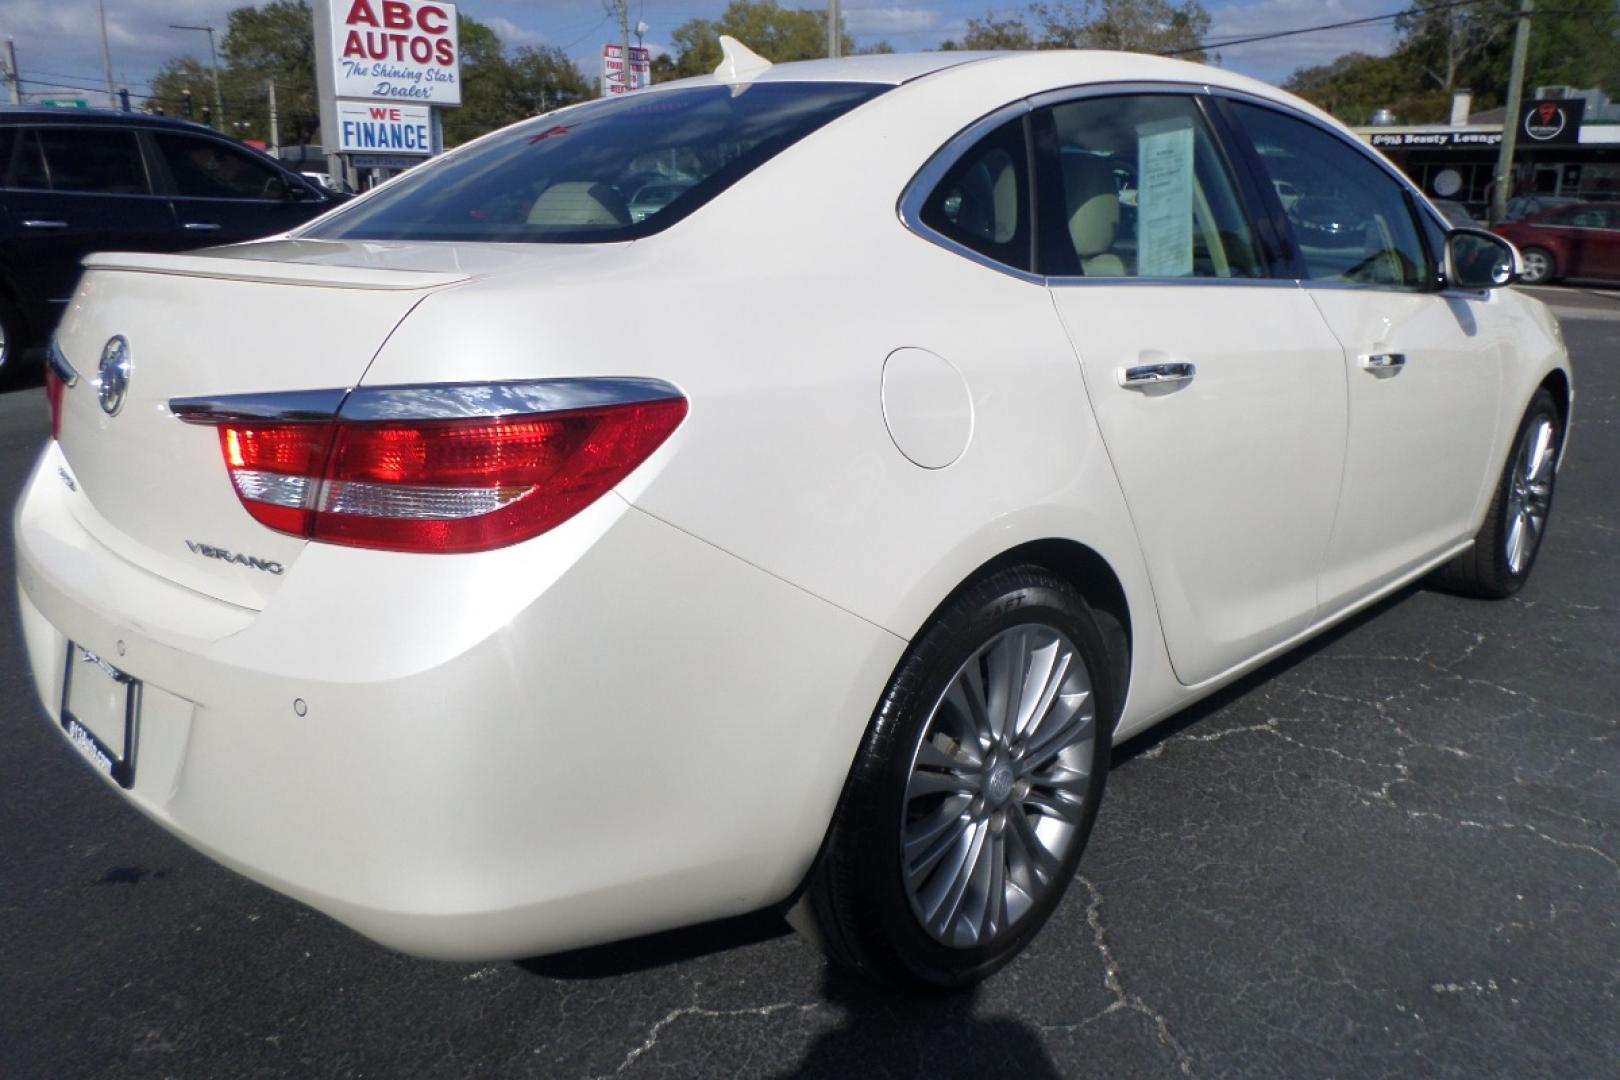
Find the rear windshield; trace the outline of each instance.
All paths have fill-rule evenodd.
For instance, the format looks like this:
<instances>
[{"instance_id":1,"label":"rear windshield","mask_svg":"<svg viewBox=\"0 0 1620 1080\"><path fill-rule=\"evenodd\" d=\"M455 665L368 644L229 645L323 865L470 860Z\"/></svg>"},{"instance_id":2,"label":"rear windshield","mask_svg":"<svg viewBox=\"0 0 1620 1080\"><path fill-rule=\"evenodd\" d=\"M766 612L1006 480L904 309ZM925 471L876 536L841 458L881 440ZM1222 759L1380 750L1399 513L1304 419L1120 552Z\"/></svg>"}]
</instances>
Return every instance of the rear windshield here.
<instances>
[{"instance_id":1,"label":"rear windshield","mask_svg":"<svg viewBox=\"0 0 1620 1080\"><path fill-rule=\"evenodd\" d=\"M302 235L322 239L379 239L463 241L596 242L633 239L653 233L684 217L783 149L888 87L869 84L767 82L738 87L720 85L652 92L599 101L520 123L448 158L401 177L379 193L333 215Z\"/></svg>"}]
</instances>

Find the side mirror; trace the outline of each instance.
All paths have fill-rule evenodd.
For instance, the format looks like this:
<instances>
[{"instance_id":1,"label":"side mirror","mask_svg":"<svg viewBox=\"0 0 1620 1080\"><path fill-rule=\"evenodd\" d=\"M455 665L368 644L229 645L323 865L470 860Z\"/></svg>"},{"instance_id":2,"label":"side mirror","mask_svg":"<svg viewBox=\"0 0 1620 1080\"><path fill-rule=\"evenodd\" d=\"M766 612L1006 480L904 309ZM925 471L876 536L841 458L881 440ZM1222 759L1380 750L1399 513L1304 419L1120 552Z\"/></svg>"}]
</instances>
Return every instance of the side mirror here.
<instances>
[{"instance_id":1,"label":"side mirror","mask_svg":"<svg viewBox=\"0 0 1620 1080\"><path fill-rule=\"evenodd\" d=\"M1521 278L1522 262L1516 247L1503 238L1480 229L1460 228L1447 233L1444 275L1447 286L1470 290L1492 289L1512 285Z\"/></svg>"}]
</instances>

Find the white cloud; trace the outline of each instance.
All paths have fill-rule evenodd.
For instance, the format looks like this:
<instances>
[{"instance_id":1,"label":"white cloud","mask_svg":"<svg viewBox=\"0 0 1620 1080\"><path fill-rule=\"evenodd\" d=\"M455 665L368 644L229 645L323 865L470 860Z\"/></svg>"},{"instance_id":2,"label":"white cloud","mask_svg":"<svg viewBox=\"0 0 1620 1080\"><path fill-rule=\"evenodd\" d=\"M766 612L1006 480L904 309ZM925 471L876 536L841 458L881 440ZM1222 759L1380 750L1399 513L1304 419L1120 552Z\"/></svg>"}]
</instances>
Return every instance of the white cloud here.
<instances>
[{"instance_id":1,"label":"white cloud","mask_svg":"<svg viewBox=\"0 0 1620 1080\"><path fill-rule=\"evenodd\" d=\"M941 14L934 9L907 5L893 5L881 7L845 7L842 13L846 29L850 34L877 37L922 33L935 29L941 21Z\"/></svg>"},{"instance_id":2,"label":"white cloud","mask_svg":"<svg viewBox=\"0 0 1620 1080\"><path fill-rule=\"evenodd\" d=\"M507 49L526 46L535 47L550 44L550 39L546 34L523 27L503 16L488 16L478 20L493 29Z\"/></svg>"},{"instance_id":3,"label":"white cloud","mask_svg":"<svg viewBox=\"0 0 1620 1080\"><path fill-rule=\"evenodd\" d=\"M1282 82L1297 68L1324 64L1352 50L1380 56L1389 52L1393 42L1392 20L1378 23L1289 36L1243 45L1220 46L1216 49L1225 68L1274 82ZM1212 11L1213 23L1208 39L1213 42L1387 14L1391 6L1387 0L1257 0L1229 4Z\"/></svg>"},{"instance_id":4,"label":"white cloud","mask_svg":"<svg viewBox=\"0 0 1620 1080\"><path fill-rule=\"evenodd\" d=\"M104 85L100 27L95 0L5 0L4 35L14 38L19 71L24 81L23 90L31 95L52 92L51 82L98 89ZM186 54L208 62L207 36L194 31L169 29L169 23L215 26L217 41L223 35L227 14L241 0L143 0L138 4L107 3L107 37L115 83L129 86L133 93L141 94L154 71L169 57ZM102 95L92 96L92 104L103 104Z\"/></svg>"}]
</instances>

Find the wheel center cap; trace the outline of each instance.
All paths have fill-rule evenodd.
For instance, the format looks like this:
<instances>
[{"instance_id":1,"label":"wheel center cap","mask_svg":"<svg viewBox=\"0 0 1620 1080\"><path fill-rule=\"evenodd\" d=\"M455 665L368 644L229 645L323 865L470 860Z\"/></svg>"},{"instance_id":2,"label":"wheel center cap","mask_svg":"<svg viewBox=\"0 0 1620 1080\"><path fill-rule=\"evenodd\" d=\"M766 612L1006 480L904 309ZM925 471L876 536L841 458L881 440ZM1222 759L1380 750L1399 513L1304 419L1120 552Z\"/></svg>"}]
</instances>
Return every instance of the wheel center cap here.
<instances>
[{"instance_id":1,"label":"wheel center cap","mask_svg":"<svg viewBox=\"0 0 1620 1080\"><path fill-rule=\"evenodd\" d=\"M1010 765L1003 763L993 768L987 778L985 785L985 796L992 806L999 807L1006 802L1012 792L1015 780L1014 771Z\"/></svg>"}]
</instances>

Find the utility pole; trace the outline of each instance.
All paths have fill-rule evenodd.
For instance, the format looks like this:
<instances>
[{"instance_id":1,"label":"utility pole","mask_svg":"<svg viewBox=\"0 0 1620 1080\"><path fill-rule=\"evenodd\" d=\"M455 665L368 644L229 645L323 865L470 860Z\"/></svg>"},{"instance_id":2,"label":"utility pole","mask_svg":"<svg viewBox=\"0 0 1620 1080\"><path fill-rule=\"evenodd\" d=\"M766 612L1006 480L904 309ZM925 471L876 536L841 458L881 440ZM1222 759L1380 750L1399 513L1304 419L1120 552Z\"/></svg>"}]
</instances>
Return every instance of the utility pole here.
<instances>
[{"instance_id":1,"label":"utility pole","mask_svg":"<svg viewBox=\"0 0 1620 1080\"><path fill-rule=\"evenodd\" d=\"M277 104L277 94L275 78L270 78L267 82L269 113L269 135L270 151L272 155L279 158L279 120Z\"/></svg>"},{"instance_id":2,"label":"utility pole","mask_svg":"<svg viewBox=\"0 0 1620 1080\"><path fill-rule=\"evenodd\" d=\"M21 99L20 84L14 45L14 40L8 37L4 43L5 76L8 83L11 103L20 105Z\"/></svg>"},{"instance_id":3,"label":"utility pole","mask_svg":"<svg viewBox=\"0 0 1620 1080\"><path fill-rule=\"evenodd\" d=\"M1502 137L1494 179L1494 186L1489 219L1494 225L1506 219L1506 207L1514 172L1513 163L1522 102L1522 93L1531 23L1533 0L1521 0L1512 56L1510 79L1504 113Z\"/></svg>"},{"instance_id":4,"label":"utility pole","mask_svg":"<svg viewBox=\"0 0 1620 1080\"><path fill-rule=\"evenodd\" d=\"M842 41L840 7L840 0L828 0L827 9L828 35L827 54L829 58L837 58L842 56Z\"/></svg>"},{"instance_id":5,"label":"utility pole","mask_svg":"<svg viewBox=\"0 0 1620 1080\"><path fill-rule=\"evenodd\" d=\"M628 14L628 0L614 0L619 22L622 63L621 80L625 93L629 93L633 87L632 68L632 60Z\"/></svg>"},{"instance_id":6,"label":"utility pole","mask_svg":"<svg viewBox=\"0 0 1620 1080\"><path fill-rule=\"evenodd\" d=\"M215 30L211 25L201 26L169 24L169 28L205 32L208 36L215 101L213 113L216 125L220 130L224 129L225 117L220 86L217 53L215 46Z\"/></svg>"},{"instance_id":7,"label":"utility pole","mask_svg":"<svg viewBox=\"0 0 1620 1080\"><path fill-rule=\"evenodd\" d=\"M117 99L110 59L110 52L107 31L104 0L98 0L98 8L100 20L100 28L105 80L109 102L109 107L117 107Z\"/></svg>"}]
</instances>

